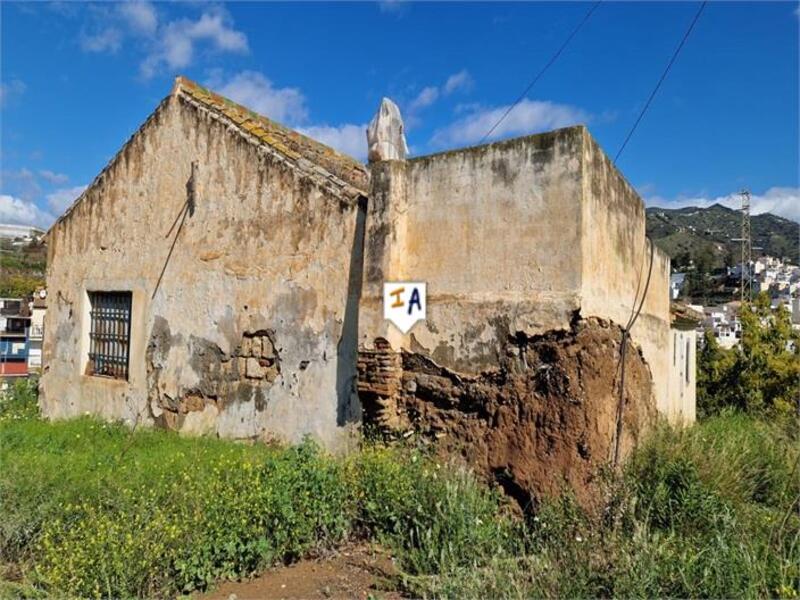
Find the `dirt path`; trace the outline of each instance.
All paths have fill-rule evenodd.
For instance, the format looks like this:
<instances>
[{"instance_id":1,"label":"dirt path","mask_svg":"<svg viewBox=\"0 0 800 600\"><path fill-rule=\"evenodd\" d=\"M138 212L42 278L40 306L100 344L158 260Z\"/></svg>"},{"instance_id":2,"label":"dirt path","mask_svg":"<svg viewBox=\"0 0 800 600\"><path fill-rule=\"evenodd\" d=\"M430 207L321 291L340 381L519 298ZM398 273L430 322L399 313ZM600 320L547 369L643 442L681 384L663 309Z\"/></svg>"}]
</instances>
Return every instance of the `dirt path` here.
<instances>
[{"instance_id":1,"label":"dirt path","mask_svg":"<svg viewBox=\"0 0 800 600\"><path fill-rule=\"evenodd\" d=\"M390 586L388 580L396 572L392 560L386 552L374 547L361 545L344 548L329 556L317 559L302 560L290 566L271 569L250 580L239 582L225 582L202 596L196 596L196 600L262 600L317 599L344 598L398 600L402 597L399 593L385 590Z\"/></svg>"}]
</instances>

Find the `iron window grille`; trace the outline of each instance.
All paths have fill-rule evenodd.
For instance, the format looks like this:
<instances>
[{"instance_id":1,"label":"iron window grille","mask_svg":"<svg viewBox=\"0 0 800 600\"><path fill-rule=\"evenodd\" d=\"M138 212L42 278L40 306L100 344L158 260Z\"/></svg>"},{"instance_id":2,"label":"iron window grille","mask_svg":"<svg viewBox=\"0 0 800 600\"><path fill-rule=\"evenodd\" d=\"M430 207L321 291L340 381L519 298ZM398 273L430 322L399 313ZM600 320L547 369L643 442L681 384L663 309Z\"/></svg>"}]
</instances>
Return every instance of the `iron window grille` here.
<instances>
[{"instance_id":1,"label":"iron window grille","mask_svg":"<svg viewBox=\"0 0 800 600\"><path fill-rule=\"evenodd\" d=\"M127 380L129 371L129 358L132 296L130 292L90 292L90 341L88 370L90 375L103 376Z\"/></svg>"}]
</instances>

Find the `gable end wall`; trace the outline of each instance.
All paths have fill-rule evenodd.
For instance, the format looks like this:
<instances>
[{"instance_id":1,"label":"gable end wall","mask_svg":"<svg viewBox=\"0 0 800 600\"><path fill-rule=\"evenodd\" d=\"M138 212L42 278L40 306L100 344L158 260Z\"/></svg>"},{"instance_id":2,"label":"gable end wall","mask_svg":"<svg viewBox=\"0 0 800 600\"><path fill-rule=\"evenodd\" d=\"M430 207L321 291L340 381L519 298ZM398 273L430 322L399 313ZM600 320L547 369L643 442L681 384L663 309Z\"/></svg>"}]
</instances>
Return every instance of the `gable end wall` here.
<instances>
[{"instance_id":1,"label":"gable end wall","mask_svg":"<svg viewBox=\"0 0 800 600\"><path fill-rule=\"evenodd\" d=\"M310 433L334 450L347 443L349 426L358 416L352 392L355 367L354 281L359 283L364 206L353 189L344 194L327 175L310 176L275 152L253 143L229 122L173 95L157 110L71 210L49 232L48 290L52 299L46 318L41 404L46 415L57 418L92 412L107 418L158 424L192 433L208 433L237 438L274 438L295 442ZM133 297L130 380L122 381L85 375L88 347L88 295L90 290L131 290ZM183 212L193 188L193 210ZM193 162L197 163L195 180L190 183Z\"/></svg>"}]
</instances>

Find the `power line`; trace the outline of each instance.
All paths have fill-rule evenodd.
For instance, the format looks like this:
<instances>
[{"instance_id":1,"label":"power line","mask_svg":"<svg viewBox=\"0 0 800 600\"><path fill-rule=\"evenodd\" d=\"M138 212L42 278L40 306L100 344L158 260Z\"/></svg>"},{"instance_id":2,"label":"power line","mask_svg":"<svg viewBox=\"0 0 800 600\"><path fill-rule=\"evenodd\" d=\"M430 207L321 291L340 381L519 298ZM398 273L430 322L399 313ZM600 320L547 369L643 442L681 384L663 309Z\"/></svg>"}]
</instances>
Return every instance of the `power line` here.
<instances>
[{"instance_id":1,"label":"power line","mask_svg":"<svg viewBox=\"0 0 800 600\"><path fill-rule=\"evenodd\" d=\"M654 250L654 243L645 232L645 244L650 243L650 258L647 278L642 296L636 308L641 278L639 281L634 298L631 316L626 326L623 330L619 361L620 383L619 396L616 415L613 462L615 468L619 465L625 404L624 400L626 363L626 350L631 330L641 312L649 290L653 266ZM613 162L615 164L649 107L693 29L706 5L708 0L703 0L698 10L643 108L616 155Z\"/></svg>"},{"instance_id":2,"label":"power line","mask_svg":"<svg viewBox=\"0 0 800 600\"><path fill-rule=\"evenodd\" d=\"M613 464L615 468L619 465L625 401L624 403L626 362L626 352L631 329L639 317L649 290L653 267L655 244L645 235L645 243L649 242L650 254L648 272L644 289L637 309L636 305L641 281L641 269L640 272L630 318L623 331L622 337L618 370L620 374L620 383L619 398L617 407L615 429Z\"/></svg>"},{"instance_id":3,"label":"power line","mask_svg":"<svg viewBox=\"0 0 800 600\"><path fill-rule=\"evenodd\" d=\"M751 196L749 190L743 190L740 192L741 200L741 212L742 216L741 227L741 237L731 241L741 241L741 248L740 297L742 305L746 302L752 302L752 244L750 220L750 200Z\"/></svg>"},{"instance_id":4,"label":"power line","mask_svg":"<svg viewBox=\"0 0 800 600\"><path fill-rule=\"evenodd\" d=\"M687 40L699 18L707 3L707 0L703 0L698 10L666 67L644 106L616 155L613 162L615 164L632 136L649 107Z\"/></svg>"},{"instance_id":5,"label":"power line","mask_svg":"<svg viewBox=\"0 0 800 600\"><path fill-rule=\"evenodd\" d=\"M483 143L495 130L515 107L524 99L532 88L538 81L555 62L568 45L573 38L588 20L592 14L600 4L602 0L597 0L591 7L578 24L572 31L560 47L533 79L518 98L515 101L504 113L499 119L481 139L479 145Z\"/></svg>"}]
</instances>

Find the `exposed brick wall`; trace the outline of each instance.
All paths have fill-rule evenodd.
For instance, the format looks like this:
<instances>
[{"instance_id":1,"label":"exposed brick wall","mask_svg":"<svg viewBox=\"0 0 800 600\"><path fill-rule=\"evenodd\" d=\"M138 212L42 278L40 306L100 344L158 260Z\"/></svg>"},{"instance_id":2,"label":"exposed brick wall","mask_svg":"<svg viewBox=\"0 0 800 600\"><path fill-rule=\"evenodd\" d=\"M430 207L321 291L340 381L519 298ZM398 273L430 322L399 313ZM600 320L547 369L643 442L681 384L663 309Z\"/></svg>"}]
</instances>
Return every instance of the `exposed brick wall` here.
<instances>
[{"instance_id":1,"label":"exposed brick wall","mask_svg":"<svg viewBox=\"0 0 800 600\"><path fill-rule=\"evenodd\" d=\"M387 342L379 340L374 350L362 350L358 352L357 371L357 389L363 405L367 422L374 423L380 427L395 430L401 428L397 399L398 393L401 389L402 369L402 359L400 353L393 351Z\"/></svg>"}]
</instances>

